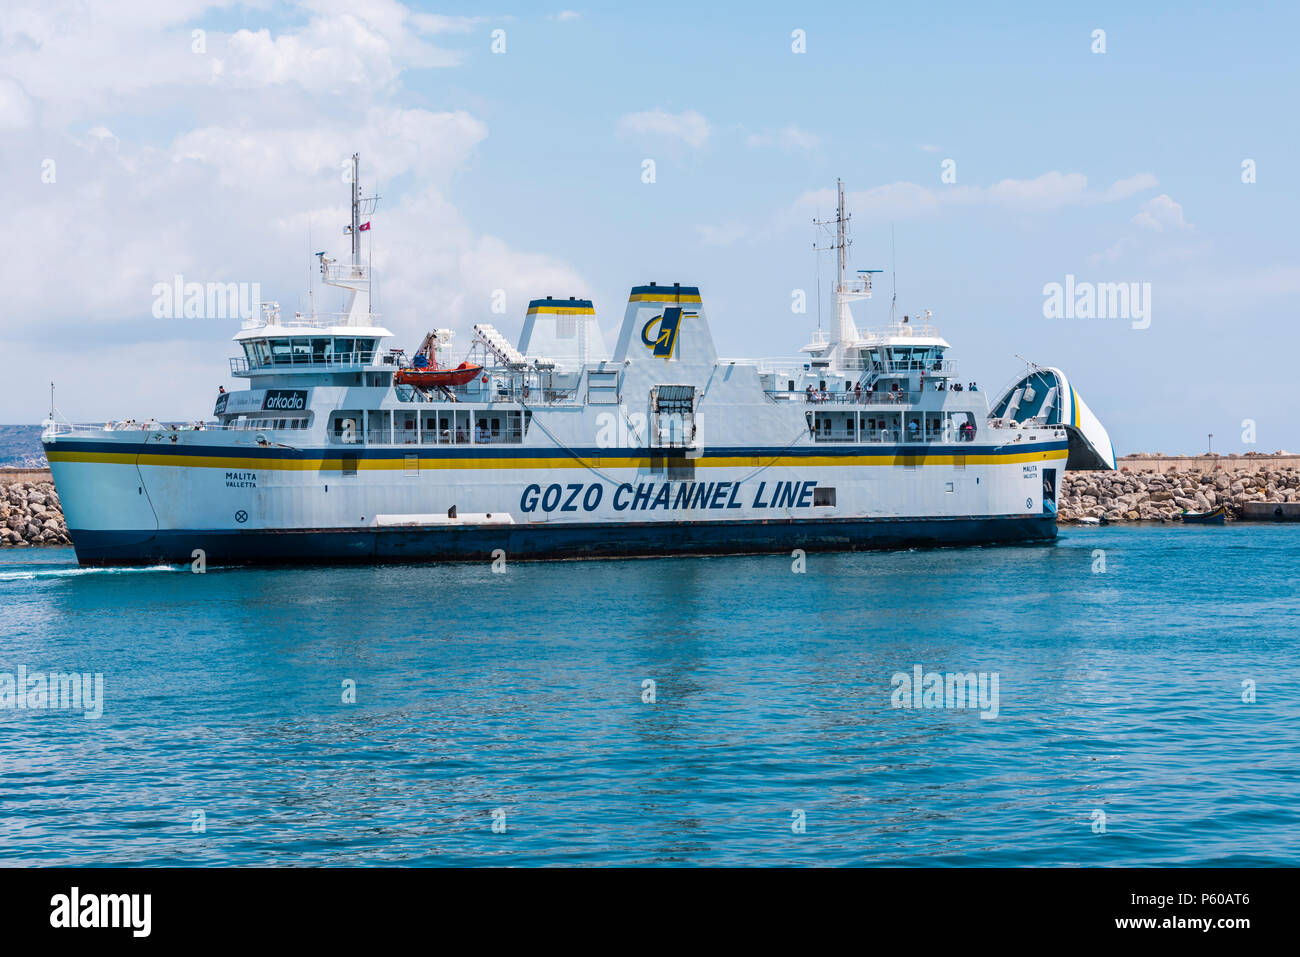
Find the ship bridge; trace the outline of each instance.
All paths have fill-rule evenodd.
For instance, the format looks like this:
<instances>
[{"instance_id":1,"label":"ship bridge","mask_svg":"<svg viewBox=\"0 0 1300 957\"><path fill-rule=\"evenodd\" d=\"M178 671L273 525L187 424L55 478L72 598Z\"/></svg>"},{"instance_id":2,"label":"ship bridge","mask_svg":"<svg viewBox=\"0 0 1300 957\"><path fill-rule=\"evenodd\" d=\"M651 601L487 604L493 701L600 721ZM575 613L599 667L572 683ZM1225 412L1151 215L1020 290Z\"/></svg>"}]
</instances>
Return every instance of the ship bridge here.
<instances>
[{"instance_id":1,"label":"ship bridge","mask_svg":"<svg viewBox=\"0 0 1300 957\"><path fill-rule=\"evenodd\" d=\"M347 313L302 315L286 320L280 317L277 303L262 303L262 320L249 322L233 339L241 346L244 355L230 358L231 375L245 377L271 374L357 372L383 364L385 357L380 344L393 333L376 323L374 315L354 316Z\"/></svg>"}]
</instances>

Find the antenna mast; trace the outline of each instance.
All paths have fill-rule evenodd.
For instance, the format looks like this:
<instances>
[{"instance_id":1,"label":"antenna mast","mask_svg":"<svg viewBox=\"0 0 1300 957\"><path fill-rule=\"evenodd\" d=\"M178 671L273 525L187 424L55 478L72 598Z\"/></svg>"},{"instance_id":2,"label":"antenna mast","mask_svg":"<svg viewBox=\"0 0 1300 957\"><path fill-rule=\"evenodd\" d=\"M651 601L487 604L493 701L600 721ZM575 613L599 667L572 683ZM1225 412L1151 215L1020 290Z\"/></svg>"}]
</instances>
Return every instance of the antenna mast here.
<instances>
[{"instance_id":1,"label":"antenna mast","mask_svg":"<svg viewBox=\"0 0 1300 957\"><path fill-rule=\"evenodd\" d=\"M837 296L846 293L845 282L847 251L852 244L852 240L847 238L847 226L852 214L846 214L843 181L837 178L837 214L834 220L814 220L814 225L821 227L828 227L832 225L836 226L836 238L832 245L824 247L814 247L817 251L837 250L837 281L834 291Z\"/></svg>"},{"instance_id":2,"label":"antenna mast","mask_svg":"<svg viewBox=\"0 0 1300 957\"><path fill-rule=\"evenodd\" d=\"M359 153L353 153L352 158L351 212L352 263L354 267L360 266L360 198L359 175Z\"/></svg>"},{"instance_id":3,"label":"antenna mast","mask_svg":"<svg viewBox=\"0 0 1300 957\"><path fill-rule=\"evenodd\" d=\"M890 316L891 325L895 321L897 288L896 290L896 257L894 237L894 226L891 222L891 264L892 292Z\"/></svg>"},{"instance_id":4,"label":"antenna mast","mask_svg":"<svg viewBox=\"0 0 1300 957\"><path fill-rule=\"evenodd\" d=\"M843 358L849 358L848 352L860 338L850 308L850 302L871 297L871 270L859 270L859 278L852 280L846 279L847 263L847 253L853 242L848 235L848 227L852 215L845 212L845 195L843 181L837 178L837 198L836 215L833 220L820 221L814 220L815 225L824 229L835 225L835 238L832 245L824 247L813 246L820 251L834 249L837 254L837 277L834 289L835 299L835 319L832 323L830 337L826 341L826 355L833 363Z\"/></svg>"},{"instance_id":5,"label":"antenna mast","mask_svg":"<svg viewBox=\"0 0 1300 957\"><path fill-rule=\"evenodd\" d=\"M359 153L353 153L352 158L351 221L350 230L352 245L352 263L355 275L359 274L356 268L361 265L360 248L361 216L373 214L381 197L377 195L362 198L359 181Z\"/></svg>"}]
</instances>

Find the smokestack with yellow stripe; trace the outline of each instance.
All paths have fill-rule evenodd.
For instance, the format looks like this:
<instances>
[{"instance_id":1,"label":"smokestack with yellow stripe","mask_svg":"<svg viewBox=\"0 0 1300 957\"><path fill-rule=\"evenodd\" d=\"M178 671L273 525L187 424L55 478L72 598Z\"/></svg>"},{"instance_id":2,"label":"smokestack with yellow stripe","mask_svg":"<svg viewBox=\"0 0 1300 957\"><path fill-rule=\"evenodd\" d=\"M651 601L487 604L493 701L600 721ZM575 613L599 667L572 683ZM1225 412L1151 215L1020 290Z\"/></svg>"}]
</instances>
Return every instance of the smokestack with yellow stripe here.
<instances>
[{"instance_id":1,"label":"smokestack with yellow stripe","mask_svg":"<svg viewBox=\"0 0 1300 957\"><path fill-rule=\"evenodd\" d=\"M661 286L653 283L632 288L615 352L614 361L675 363L713 365L717 357L698 287L681 285Z\"/></svg>"},{"instance_id":2,"label":"smokestack with yellow stripe","mask_svg":"<svg viewBox=\"0 0 1300 957\"><path fill-rule=\"evenodd\" d=\"M607 360L609 355L600 331L592 301L578 298L558 299L549 296L543 299L535 299L530 302L520 340L520 350L530 359L542 358L554 361L558 368L576 370L586 364Z\"/></svg>"}]
</instances>

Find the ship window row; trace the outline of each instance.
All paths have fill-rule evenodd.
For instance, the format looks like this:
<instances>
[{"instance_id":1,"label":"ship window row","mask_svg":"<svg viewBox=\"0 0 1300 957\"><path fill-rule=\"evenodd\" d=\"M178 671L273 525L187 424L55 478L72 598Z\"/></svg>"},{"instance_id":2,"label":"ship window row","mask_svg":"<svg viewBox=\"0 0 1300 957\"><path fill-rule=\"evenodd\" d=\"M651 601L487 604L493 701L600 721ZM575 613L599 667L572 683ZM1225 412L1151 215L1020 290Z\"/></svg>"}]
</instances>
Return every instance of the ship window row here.
<instances>
[{"instance_id":1,"label":"ship window row","mask_svg":"<svg viewBox=\"0 0 1300 957\"><path fill-rule=\"evenodd\" d=\"M810 437L816 442L871 443L932 442L951 443L975 440L977 432L974 414L970 412L936 413L924 412L874 413L846 411L806 413Z\"/></svg>"},{"instance_id":2,"label":"ship window row","mask_svg":"<svg viewBox=\"0 0 1300 957\"><path fill-rule=\"evenodd\" d=\"M296 337L246 340L242 343L248 366L258 368L291 365L369 365L374 359L376 339L372 338L330 337Z\"/></svg>"},{"instance_id":3,"label":"ship window row","mask_svg":"<svg viewBox=\"0 0 1300 957\"><path fill-rule=\"evenodd\" d=\"M309 425L309 417L280 417L276 418L257 416L239 416L227 421L227 428L235 430L292 430L307 429Z\"/></svg>"},{"instance_id":4,"label":"ship window row","mask_svg":"<svg viewBox=\"0 0 1300 957\"><path fill-rule=\"evenodd\" d=\"M450 445L521 444L531 423L531 412L460 409L433 410L340 410L332 413L329 430L330 441L337 444L398 445Z\"/></svg>"}]
</instances>

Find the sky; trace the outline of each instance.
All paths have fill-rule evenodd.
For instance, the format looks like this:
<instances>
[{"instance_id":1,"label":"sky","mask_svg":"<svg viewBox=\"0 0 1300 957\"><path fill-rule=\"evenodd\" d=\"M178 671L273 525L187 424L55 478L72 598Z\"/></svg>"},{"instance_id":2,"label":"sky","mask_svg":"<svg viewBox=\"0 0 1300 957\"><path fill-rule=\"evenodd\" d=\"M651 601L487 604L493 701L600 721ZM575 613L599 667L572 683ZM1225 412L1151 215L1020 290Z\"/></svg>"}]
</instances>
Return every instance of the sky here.
<instances>
[{"instance_id":1,"label":"sky","mask_svg":"<svg viewBox=\"0 0 1300 957\"><path fill-rule=\"evenodd\" d=\"M472 324L487 321L516 338L530 297L592 297L607 341L613 343L630 287L650 281L698 285L722 356L794 356L828 313L833 261L814 251L813 219L833 212L836 177L844 179L852 218L850 268L881 268L874 300L854 306L860 329L882 328L896 293L898 314L931 311L965 379L994 392L1030 361L1063 368L1124 453L1205 451L1269 451L1300 448L1293 412L1300 243L1296 235L1299 76L1290 49L1300 23L1297 5L1093 4L1072 11L1039 4L671 3L433 5L380 0L237 3L220 0L145 0L110 3L4 0L0 24L0 189L11 220L0 271L7 299L0 320L0 422L37 423L47 414L51 380L60 414L77 423L117 418L195 419L209 415L218 386L243 388L228 375L237 319L154 317L155 284L172 280L255 283L287 313L306 308L313 252L348 253L346 157L361 153L363 190L382 196L367 239L376 274L376 309L409 352L432 327L459 329L454 351L468 348ZM1150 294L1146 318L1059 318L1045 314L1046 288L1074 283L1136 283ZM793 312L797 289L808 294L807 312Z\"/></svg>"}]
</instances>

